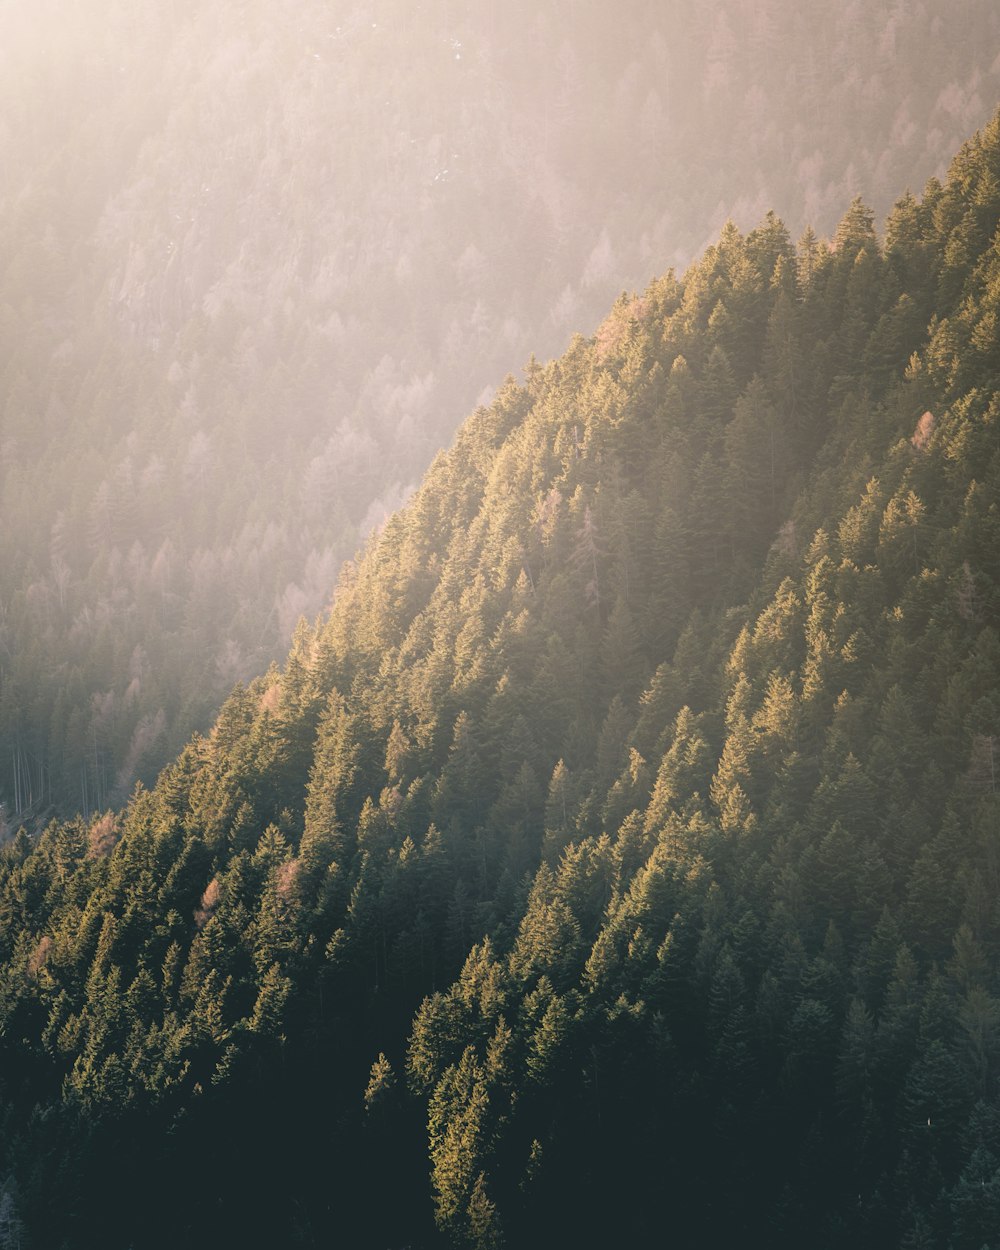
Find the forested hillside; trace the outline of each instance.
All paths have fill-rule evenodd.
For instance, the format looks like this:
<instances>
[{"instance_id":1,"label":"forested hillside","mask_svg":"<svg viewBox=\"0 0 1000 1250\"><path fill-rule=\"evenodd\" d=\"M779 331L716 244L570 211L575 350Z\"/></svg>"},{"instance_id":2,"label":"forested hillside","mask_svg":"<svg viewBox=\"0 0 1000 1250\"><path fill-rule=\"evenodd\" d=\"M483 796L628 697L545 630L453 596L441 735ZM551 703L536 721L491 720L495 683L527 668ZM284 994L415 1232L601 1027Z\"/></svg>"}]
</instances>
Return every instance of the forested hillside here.
<instances>
[{"instance_id":1,"label":"forested hillside","mask_svg":"<svg viewBox=\"0 0 1000 1250\"><path fill-rule=\"evenodd\" d=\"M235 680L249 680L286 652L297 618L324 610L341 562L407 493L484 391L530 356L562 352L574 330L592 331L619 292L698 255L730 215L744 230L774 207L797 236L807 221L826 233L858 191L882 214L906 185L921 186L988 115L999 90L1000 15L992 0L804 6L796 0L731 0L695 6L670 2L457 5L451 0L295 0L172 0L144 8L131 0L37 0L5 9L0 64L0 794L11 826L125 802L137 775L149 782L196 728L205 730Z\"/></svg>"},{"instance_id":2,"label":"forested hillside","mask_svg":"<svg viewBox=\"0 0 1000 1250\"><path fill-rule=\"evenodd\" d=\"M4 1152L0 1244L44 1247L329 1246L755 1245L973 1250L1000 1245L1000 794L1000 508L1000 115L958 153L946 181L898 201L881 236L857 199L826 243L807 233L796 247L773 214L746 235L730 225L691 269L618 301L597 332L476 411L412 498L341 579L329 619L298 631L284 666L232 693L215 724L123 810L17 835L0 856L0 1071Z\"/></svg>"}]
</instances>

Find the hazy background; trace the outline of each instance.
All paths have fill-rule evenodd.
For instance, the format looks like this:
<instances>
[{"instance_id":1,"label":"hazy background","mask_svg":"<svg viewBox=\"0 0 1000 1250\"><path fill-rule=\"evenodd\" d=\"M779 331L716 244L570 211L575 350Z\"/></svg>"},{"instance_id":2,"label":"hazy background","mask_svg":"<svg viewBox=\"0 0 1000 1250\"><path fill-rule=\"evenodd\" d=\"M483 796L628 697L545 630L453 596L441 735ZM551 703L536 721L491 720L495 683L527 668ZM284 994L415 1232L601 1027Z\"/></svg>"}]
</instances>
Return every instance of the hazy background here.
<instances>
[{"instance_id":1,"label":"hazy background","mask_svg":"<svg viewBox=\"0 0 1000 1250\"><path fill-rule=\"evenodd\" d=\"M773 207L796 236L808 222L826 234L856 193L882 214L900 186L922 187L1000 98L1000 14L994 0L829 4L801 0L629 3L354 3L164 0L154 6L125 0L1 0L0 35L0 795L10 819L105 806L168 758L232 685L282 654L298 617L324 608L341 561L408 490L477 399L529 357L559 352L575 330L592 331L618 293L695 256L729 215L744 229Z\"/></svg>"}]
</instances>

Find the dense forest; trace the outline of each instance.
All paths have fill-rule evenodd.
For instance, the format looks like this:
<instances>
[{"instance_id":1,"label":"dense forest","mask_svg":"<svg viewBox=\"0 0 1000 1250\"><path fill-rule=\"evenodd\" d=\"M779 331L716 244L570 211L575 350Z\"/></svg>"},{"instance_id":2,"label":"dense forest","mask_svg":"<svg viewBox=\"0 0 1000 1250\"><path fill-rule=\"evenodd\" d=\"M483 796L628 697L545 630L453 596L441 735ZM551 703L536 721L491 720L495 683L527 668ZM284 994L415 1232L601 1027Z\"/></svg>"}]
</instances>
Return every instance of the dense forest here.
<instances>
[{"instance_id":1,"label":"dense forest","mask_svg":"<svg viewBox=\"0 0 1000 1250\"><path fill-rule=\"evenodd\" d=\"M945 179L899 201L879 234L872 211L856 198L827 241L807 231L796 246L773 213L746 234L730 223L692 268L618 300L595 334L505 385L467 420L415 494L342 574L329 617L298 629L284 665L233 691L213 726L122 809L19 833L0 852L0 1115L3 1145L0 1245L29 1247L346 1246L753 1245L963 1250L1000 1247L1000 398L1000 114L958 152Z\"/></svg>"},{"instance_id":2,"label":"dense forest","mask_svg":"<svg viewBox=\"0 0 1000 1250\"><path fill-rule=\"evenodd\" d=\"M745 231L773 207L797 236L807 222L826 234L857 192L882 216L902 190L940 172L961 141L987 119L1000 90L1000 14L993 0L804 4L799 0L545 4L318 0L165 0L151 9L132 0L36 0L5 8L0 64L0 796L11 828L124 803L137 776L148 783L196 729L205 731L234 682L257 677L286 652L297 620L325 610L340 564L408 493L460 420L510 368L563 351L574 330L591 331L623 288L640 287L670 264L683 269L731 218Z\"/></svg>"}]
</instances>

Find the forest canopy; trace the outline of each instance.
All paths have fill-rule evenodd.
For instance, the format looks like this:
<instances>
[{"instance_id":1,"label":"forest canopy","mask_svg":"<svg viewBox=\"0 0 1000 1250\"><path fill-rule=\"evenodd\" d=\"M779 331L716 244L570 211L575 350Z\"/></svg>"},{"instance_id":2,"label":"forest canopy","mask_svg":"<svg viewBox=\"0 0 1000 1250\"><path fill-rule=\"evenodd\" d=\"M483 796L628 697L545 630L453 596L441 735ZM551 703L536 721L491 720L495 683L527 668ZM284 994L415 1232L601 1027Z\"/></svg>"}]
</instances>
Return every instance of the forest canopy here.
<instances>
[{"instance_id":1,"label":"forest canopy","mask_svg":"<svg viewBox=\"0 0 1000 1250\"><path fill-rule=\"evenodd\" d=\"M692 268L617 300L597 331L475 411L414 494L341 577L329 617L298 629L284 665L233 691L214 724L122 809L20 833L0 851L0 1112L4 1126L2 1238L23 1227L37 1246L254 1244L473 1247L679 1243L983 1249L1000 1229L1000 936L997 767L1000 736L1000 399L1000 114L958 152L945 179L899 201L879 234L872 211L855 199L827 242L808 231L796 246L775 214L745 233L730 223Z\"/></svg>"}]
</instances>

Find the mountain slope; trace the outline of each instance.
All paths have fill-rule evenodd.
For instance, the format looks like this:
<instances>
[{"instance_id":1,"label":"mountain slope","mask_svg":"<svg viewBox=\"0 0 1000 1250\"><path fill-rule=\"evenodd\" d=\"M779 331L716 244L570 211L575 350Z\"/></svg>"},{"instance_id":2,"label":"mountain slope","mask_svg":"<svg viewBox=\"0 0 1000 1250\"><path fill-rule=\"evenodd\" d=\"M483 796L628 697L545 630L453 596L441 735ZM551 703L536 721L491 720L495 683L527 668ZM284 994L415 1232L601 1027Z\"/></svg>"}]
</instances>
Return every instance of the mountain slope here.
<instances>
[{"instance_id":1,"label":"mountain slope","mask_svg":"<svg viewBox=\"0 0 1000 1250\"><path fill-rule=\"evenodd\" d=\"M235 680L249 680L286 652L296 619L324 610L339 564L405 495L484 390L529 354L561 352L573 329L593 327L622 287L643 284L667 263L688 264L731 215L743 229L772 205L797 232L807 220L826 232L858 189L883 213L903 185L921 185L988 114L1000 77L1000 16L991 0L902 5L893 0L804 10L791 0L729 1L703 10L675 4L469 5L359 0L330 5L299 0L286 12L260 0L177 0L141 17L132 0L103 0L86 8L42 0L8 15L0 60L0 795L11 825L124 803L137 776L149 783L195 729L205 730Z\"/></svg>"},{"instance_id":2,"label":"mountain slope","mask_svg":"<svg viewBox=\"0 0 1000 1250\"><path fill-rule=\"evenodd\" d=\"M340 585L328 621L298 631L286 665L232 694L215 725L120 813L18 836L2 853L0 1033L8 1195L39 1244L168 1246L271 1239L287 1244L541 1246L557 1238L588 1246L672 1236L681 1244L898 1245L980 1250L997 1230L1000 913L997 909L998 443L1000 117L957 155L946 183L899 202L879 240L869 211L856 200L826 246L808 234L795 249L773 215L745 236L730 225L694 268L618 302L597 332L479 409Z\"/></svg>"}]
</instances>

